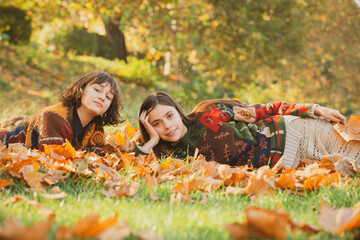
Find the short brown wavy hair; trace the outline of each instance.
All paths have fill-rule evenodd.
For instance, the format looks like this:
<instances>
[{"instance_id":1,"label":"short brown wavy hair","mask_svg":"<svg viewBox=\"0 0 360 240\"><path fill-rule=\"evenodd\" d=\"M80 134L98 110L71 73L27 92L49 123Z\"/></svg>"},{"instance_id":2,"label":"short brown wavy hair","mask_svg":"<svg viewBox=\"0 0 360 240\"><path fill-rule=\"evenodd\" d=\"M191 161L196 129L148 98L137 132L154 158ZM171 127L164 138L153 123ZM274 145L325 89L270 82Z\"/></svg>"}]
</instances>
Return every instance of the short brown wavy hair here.
<instances>
[{"instance_id":1,"label":"short brown wavy hair","mask_svg":"<svg viewBox=\"0 0 360 240\"><path fill-rule=\"evenodd\" d=\"M67 87L62 93L60 100L66 107L78 109L81 105L81 97L84 90L86 86L90 85L95 84L109 83L111 86L111 90L114 96L112 101L107 111L105 117L98 116L93 120L98 124L103 126L106 125L116 125L125 121L122 117L120 113L123 110L122 97L120 89L116 81L112 76L105 72L91 72L82 77Z\"/></svg>"}]
</instances>

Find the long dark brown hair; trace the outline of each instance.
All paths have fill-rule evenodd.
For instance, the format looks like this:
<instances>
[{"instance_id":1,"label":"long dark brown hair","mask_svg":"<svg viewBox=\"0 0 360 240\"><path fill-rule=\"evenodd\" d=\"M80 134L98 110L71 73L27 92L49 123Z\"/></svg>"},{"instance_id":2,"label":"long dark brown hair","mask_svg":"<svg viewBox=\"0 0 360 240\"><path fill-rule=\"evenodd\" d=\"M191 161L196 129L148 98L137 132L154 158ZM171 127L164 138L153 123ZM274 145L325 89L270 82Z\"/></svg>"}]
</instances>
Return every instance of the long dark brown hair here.
<instances>
[{"instance_id":1,"label":"long dark brown hair","mask_svg":"<svg viewBox=\"0 0 360 240\"><path fill-rule=\"evenodd\" d=\"M93 119L98 124L103 126L106 125L116 125L125 121L120 114L123 109L123 107L120 89L115 79L107 73L103 72L91 72L82 77L67 87L63 92L60 98L60 100L66 107L78 109L81 105L81 97L84 90L87 85L108 83L111 87L111 91L113 95L113 99L104 117L98 116Z\"/></svg>"},{"instance_id":2,"label":"long dark brown hair","mask_svg":"<svg viewBox=\"0 0 360 240\"><path fill-rule=\"evenodd\" d=\"M156 91L158 92L151 93L144 101L140 108L139 115L144 111L148 114L159 104L170 106L175 108L179 114L185 126L189 125L194 121L198 119L209 106L213 104L220 103L225 104L229 106L239 106L244 107L249 106L237 100L229 99L216 99L206 100L201 102L194 108L190 114L186 115L181 107L170 95L165 92L161 91ZM153 148L155 155L159 157L169 154L168 150L171 148L171 143L164 141L160 139L159 143ZM143 124L139 121L140 130L145 143L146 142L149 141L150 137Z\"/></svg>"}]
</instances>

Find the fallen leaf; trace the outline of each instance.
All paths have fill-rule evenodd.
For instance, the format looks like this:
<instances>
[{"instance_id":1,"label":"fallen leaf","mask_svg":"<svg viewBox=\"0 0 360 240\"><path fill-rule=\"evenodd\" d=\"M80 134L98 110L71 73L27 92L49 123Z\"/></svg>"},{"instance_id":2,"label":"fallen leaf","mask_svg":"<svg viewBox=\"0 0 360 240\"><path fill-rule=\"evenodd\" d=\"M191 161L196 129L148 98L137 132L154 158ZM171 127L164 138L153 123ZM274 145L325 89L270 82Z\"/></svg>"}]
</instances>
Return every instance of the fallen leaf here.
<instances>
[{"instance_id":1,"label":"fallen leaf","mask_svg":"<svg viewBox=\"0 0 360 240\"><path fill-rule=\"evenodd\" d=\"M331 209L322 202L321 205L321 213L318 220L319 224L320 224L328 231L340 233L351 229L355 229L360 227L360 209L358 208L353 209L349 208L341 208L334 210Z\"/></svg>"},{"instance_id":2,"label":"fallen leaf","mask_svg":"<svg viewBox=\"0 0 360 240\"><path fill-rule=\"evenodd\" d=\"M66 197L66 194L63 192L59 193L53 194L42 194L45 198L50 199L61 199Z\"/></svg>"},{"instance_id":3,"label":"fallen leaf","mask_svg":"<svg viewBox=\"0 0 360 240\"><path fill-rule=\"evenodd\" d=\"M351 116L349 120L348 121L347 125L345 125L338 123L333 126L334 128L343 138L345 140L348 142L352 140L360 140L360 116Z\"/></svg>"},{"instance_id":4,"label":"fallen leaf","mask_svg":"<svg viewBox=\"0 0 360 240\"><path fill-rule=\"evenodd\" d=\"M134 196L137 191L139 187L139 183L135 182L134 182L129 185L126 183L123 184L123 186L117 186L113 188L110 188L108 191L102 190L101 191L104 195L110 198L122 197L129 196Z\"/></svg>"},{"instance_id":5,"label":"fallen leaf","mask_svg":"<svg viewBox=\"0 0 360 240\"><path fill-rule=\"evenodd\" d=\"M21 200L30 205L31 206L32 206L39 210L39 212L47 216L49 216L53 214L53 211L48 208L45 207L41 205L38 201L34 200L32 200L24 196L17 195L8 199L3 202L4 205L7 205L11 203L15 203L20 201Z\"/></svg>"},{"instance_id":6,"label":"fallen leaf","mask_svg":"<svg viewBox=\"0 0 360 240\"><path fill-rule=\"evenodd\" d=\"M126 221L123 221L119 222L110 227L98 235L98 238L101 240L119 240L124 239L128 237L133 234L133 232Z\"/></svg>"},{"instance_id":7,"label":"fallen leaf","mask_svg":"<svg viewBox=\"0 0 360 240\"><path fill-rule=\"evenodd\" d=\"M32 226L26 226L11 216L0 226L0 239L25 240L34 240L32 239L40 240L44 240L48 239L47 236L50 229L53 223L55 218L55 214L50 214L47 220L42 222L38 222L38 223Z\"/></svg>"},{"instance_id":8,"label":"fallen leaf","mask_svg":"<svg viewBox=\"0 0 360 240\"><path fill-rule=\"evenodd\" d=\"M261 166L263 167L259 168L257 173L252 175L249 179L248 184L246 187L245 194L256 197L260 195L270 195L274 194L275 185L274 180L274 172L270 170L269 166Z\"/></svg>"},{"instance_id":9,"label":"fallen leaf","mask_svg":"<svg viewBox=\"0 0 360 240\"><path fill-rule=\"evenodd\" d=\"M228 231L233 239L239 239L257 238L261 239L268 238L285 239L287 234L287 227L291 222L289 215L282 211L275 211L263 209L256 207L250 206L246 208L245 213L247 221L243 224L238 223L226 224L225 227Z\"/></svg>"},{"instance_id":10,"label":"fallen leaf","mask_svg":"<svg viewBox=\"0 0 360 240\"><path fill-rule=\"evenodd\" d=\"M117 223L117 214L103 221L100 220L100 214L88 214L77 222L71 227L61 226L58 231L56 235L58 239L65 239L82 238L86 238L95 237L99 235Z\"/></svg>"},{"instance_id":11,"label":"fallen leaf","mask_svg":"<svg viewBox=\"0 0 360 240\"><path fill-rule=\"evenodd\" d=\"M14 185L14 183L10 181L2 179L0 179L0 189L10 185Z\"/></svg>"}]
</instances>

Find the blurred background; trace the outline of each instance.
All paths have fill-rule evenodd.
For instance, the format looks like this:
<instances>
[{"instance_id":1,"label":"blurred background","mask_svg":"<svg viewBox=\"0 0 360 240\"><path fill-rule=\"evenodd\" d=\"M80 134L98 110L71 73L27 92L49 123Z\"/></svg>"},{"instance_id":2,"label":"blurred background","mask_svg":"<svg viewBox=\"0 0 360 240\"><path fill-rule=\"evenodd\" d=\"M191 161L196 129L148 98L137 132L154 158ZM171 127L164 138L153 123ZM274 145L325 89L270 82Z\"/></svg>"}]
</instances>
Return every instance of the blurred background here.
<instances>
[{"instance_id":1,"label":"blurred background","mask_svg":"<svg viewBox=\"0 0 360 240\"><path fill-rule=\"evenodd\" d=\"M0 119L21 115L31 115L41 108L56 103L62 90L69 84L90 71L99 70L108 72L118 80L124 97L124 113L129 123L137 126L138 109L148 93L157 90L168 91L189 112L199 101L211 98L236 98L246 103L264 103L276 101L299 102L315 102L325 106L338 109L347 116L360 114L360 100L359 96L360 82L360 12L359 1L311 0L140 0L127 1L111 0L75 1L63 0L0 0Z\"/></svg>"}]
</instances>

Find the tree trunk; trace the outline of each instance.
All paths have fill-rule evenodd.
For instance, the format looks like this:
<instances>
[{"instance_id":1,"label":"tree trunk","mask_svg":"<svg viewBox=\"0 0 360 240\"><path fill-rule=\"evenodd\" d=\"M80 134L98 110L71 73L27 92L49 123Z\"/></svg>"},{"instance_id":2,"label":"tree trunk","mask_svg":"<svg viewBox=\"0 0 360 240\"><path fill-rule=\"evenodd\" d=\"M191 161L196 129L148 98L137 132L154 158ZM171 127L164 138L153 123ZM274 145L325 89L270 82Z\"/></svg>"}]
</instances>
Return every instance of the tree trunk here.
<instances>
[{"instance_id":1,"label":"tree trunk","mask_svg":"<svg viewBox=\"0 0 360 240\"><path fill-rule=\"evenodd\" d=\"M114 45L115 49L115 53L116 57L120 60L124 60L127 64L127 55L128 55L125 41L125 37L123 33L120 30L119 26L120 20L116 21L109 20L108 22L104 21L105 29L106 29L107 37Z\"/></svg>"}]
</instances>

